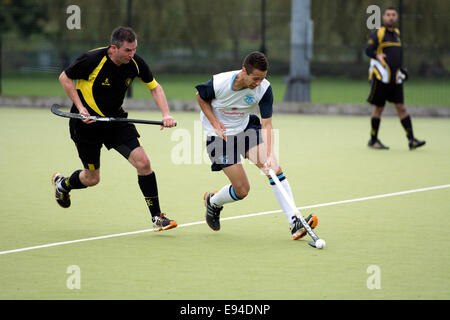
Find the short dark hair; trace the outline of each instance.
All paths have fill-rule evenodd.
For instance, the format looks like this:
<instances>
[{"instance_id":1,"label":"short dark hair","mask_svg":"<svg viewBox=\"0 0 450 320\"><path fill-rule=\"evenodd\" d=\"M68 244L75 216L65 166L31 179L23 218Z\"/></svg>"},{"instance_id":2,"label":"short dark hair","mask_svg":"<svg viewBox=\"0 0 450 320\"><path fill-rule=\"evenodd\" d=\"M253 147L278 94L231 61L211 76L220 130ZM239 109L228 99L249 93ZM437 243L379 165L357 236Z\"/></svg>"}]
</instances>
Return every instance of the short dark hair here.
<instances>
[{"instance_id":1,"label":"short dark hair","mask_svg":"<svg viewBox=\"0 0 450 320\"><path fill-rule=\"evenodd\" d=\"M394 6L390 6L386 8L385 8L383 12L383 16L387 10L393 10L397 12L397 10Z\"/></svg>"},{"instance_id":2,"label":"short dark hair","mask_svg":"<svg viewBox=\"0 0 450 320\"><path fill-rule=\"evenodd\" d=\"M112 34L111 35L111 44L116 46L117 48L121 47L124 41L129 42L131 42L130 43L135 41L137 37L136 34L132 28L120 26L113 30Z\"/></svg>"},{"instance_id":3,"label":"short dark hair","mask_svg":"<svg viewBox=\"0 0 450 320\"><path fill-rule=\"evenodd\" d=\"M269 66L268 60L264 54L260 52L256 51L247 55L244 60L243 65L247 71L247 75L252 73L254 69L257 69L261 71L267 71L268 69L268 64Z\"/></svg>"}]
</instances>

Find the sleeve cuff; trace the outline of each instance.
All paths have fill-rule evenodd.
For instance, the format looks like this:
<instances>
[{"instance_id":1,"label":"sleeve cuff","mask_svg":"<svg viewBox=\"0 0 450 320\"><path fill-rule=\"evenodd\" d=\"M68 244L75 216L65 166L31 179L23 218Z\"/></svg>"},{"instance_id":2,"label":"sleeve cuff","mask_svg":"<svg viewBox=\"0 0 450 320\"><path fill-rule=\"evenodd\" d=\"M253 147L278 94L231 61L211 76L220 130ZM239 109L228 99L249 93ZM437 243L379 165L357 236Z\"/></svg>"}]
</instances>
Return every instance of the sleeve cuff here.
<instances>
[{"instance_id":1,"label":"sleeve cuff","mask_svg":"<svg viewBox=\"0 0 450 320\"><path fill-rule=\"evenodd\" d=\"M141 82L151 90L155 89L158 85L158 82L154 79L150 82L147 83L145 82L140 78L139 78Z\"/></svg>"}]
</instances>

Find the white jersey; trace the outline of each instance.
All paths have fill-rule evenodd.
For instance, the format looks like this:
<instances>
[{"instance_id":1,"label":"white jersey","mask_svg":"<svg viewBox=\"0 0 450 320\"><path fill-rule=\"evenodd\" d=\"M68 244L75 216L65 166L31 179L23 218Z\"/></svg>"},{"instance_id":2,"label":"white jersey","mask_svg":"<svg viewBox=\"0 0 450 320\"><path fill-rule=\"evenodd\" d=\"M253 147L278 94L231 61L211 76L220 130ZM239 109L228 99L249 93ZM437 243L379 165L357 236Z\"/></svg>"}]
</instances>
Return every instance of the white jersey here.
<instances>
[{"instance_id":1,"label":"white jersey","mask_svg":"<svg viewBox=\"0 0 450 320\"><path fill-rule=\"evenodd\" d=\"M249 116L256 107L270 86L270 82L265 79L254 89L247 88L239 90L232 90L233 81L241 70L237 70L218 74L213 76L213 84L215 97L211 102L213 112L215 116L226 128L225 135L235 135L244 131L249 121ZM205 131L208 136L217 136L211 124L201 110L200 117Z\"/></svg>"}]
</instances>

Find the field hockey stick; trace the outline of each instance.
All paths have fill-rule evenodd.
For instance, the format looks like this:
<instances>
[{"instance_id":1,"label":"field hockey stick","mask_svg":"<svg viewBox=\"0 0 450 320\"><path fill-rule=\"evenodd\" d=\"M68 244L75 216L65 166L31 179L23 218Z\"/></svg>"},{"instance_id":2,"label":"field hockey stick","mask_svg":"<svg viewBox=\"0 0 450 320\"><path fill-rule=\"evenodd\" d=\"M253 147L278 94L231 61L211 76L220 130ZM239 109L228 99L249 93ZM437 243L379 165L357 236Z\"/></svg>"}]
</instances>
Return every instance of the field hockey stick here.
<instances>
[{"instance_id":1,"label":"field hockey stick","mask_svg":"<svg viewBox=\"0 0 450 320\"><path fill-rule=\"evenodd\" d=\"M324 240L319 238L313 231L297 208L294 203L290 196L289 196L279 180L273 169L269 169L269 173L284 198L288 203L292 210L297 213L297 216L300 221L302 225L306 230L309 235L313 240L315 242L309 242L309 244L313 247L322 248L326 245L325 244Z\"/></svg>"},{"instance_id":2,"label":"field hockey stick","mask_svg":"<svg viewBox=\"0 0 450 320\"><path fill-rule=\"evenodd\" d=\"M124 118L108 117L86 116L81 114L66 112L60 110L61 106L57 104L53 104L51 107L51 111L56 115L61 117L77 119L84 120L88 119L91 120L107 122L125 122L138 123L155 125L159 125L163 126L164 125L162 121L146 120L134 119Z\"/></svg>"}]
</instances>

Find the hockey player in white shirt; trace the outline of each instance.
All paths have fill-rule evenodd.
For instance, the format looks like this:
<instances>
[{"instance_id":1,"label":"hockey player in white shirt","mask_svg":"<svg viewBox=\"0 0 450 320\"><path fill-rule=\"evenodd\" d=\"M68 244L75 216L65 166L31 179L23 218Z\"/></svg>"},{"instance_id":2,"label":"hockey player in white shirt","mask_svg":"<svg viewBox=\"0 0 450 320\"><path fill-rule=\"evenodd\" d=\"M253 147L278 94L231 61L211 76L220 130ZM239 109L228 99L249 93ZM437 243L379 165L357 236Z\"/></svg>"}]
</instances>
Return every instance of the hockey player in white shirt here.
<instances>
[{"instance_id":1,"label":"hockey player in white shirt","mask_svg":"<svg viewBox=\"0 0 450 320\"><path fill-rule=\"evenodd\" d=\"M222 187L218 192L205 192L204 199L206 210L206 221L210 228L215 231L220 230L220 215L224 204L241 200L246 197L250 189L250 185L240 159L241 155L247 158L265 173L268 177L278 202L288 221L293 239L297 240L305 236L306 232L300 221L280 192L276 187L268 172L272 168L276 173L284 188L293 201L293 196L288 182L273 152L272 129L273 93L270 83L266 78L268 67L268 60L262 52L252 52L245 58L241 69L215 75L207 82L196 86L197 91L196 98L201 109L200 117L207 136L207 151L212 163L211 171L223 171L231 183ZM314 215L310 215L305 219L312 229L318 225L318 218ZM258 105L262 120L262 126L259 118L251 113Z\"/></svg>"}]
</instances>

